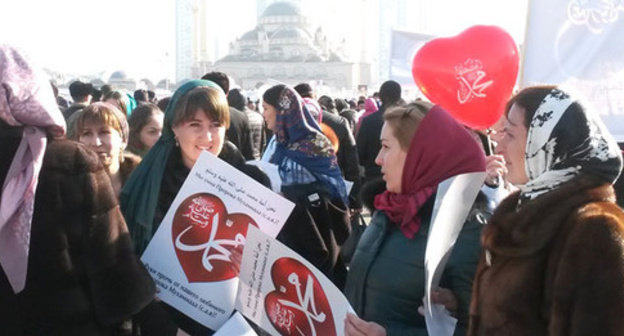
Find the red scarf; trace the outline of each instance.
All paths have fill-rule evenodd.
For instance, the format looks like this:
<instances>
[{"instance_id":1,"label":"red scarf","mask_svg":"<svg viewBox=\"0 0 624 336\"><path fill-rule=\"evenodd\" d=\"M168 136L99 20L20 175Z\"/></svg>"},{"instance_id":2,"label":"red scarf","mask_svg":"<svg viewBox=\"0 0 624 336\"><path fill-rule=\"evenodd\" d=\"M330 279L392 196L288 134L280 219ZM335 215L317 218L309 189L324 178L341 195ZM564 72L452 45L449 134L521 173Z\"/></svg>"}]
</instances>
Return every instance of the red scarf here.
<instances>
[{"instance_id":1,"label":"red scarf","mask_svg":"<svg viewBox=\"0 0 624 336\"><path fill-rule=\"evenodd\" d=\"M417 129L413 137L407 154L402 177L401 193L395 193L387 191L375 197L375 209L384 211L391 221L400 225L400 229L406 237L412 239L419 229L421 224L421 219L418 213L422 206L436 190L438 184L451 177L466 173L485 171L486 166L484 152L468 131L440 106L435 105L427 114Z\"/></svg>"}]
</instances>

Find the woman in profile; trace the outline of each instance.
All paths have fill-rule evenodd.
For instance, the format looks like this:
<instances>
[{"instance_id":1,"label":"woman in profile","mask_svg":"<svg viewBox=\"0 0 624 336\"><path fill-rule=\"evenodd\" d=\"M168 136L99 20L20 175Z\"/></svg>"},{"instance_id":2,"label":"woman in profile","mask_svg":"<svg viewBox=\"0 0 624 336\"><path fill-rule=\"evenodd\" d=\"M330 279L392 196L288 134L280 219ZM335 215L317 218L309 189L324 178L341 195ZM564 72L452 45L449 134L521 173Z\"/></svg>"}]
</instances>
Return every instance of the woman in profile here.
<instances>
[{"instance_id":1,"label":"woman in profile","mask_svg":"<svg viewBox=\"0 0 624 336\"><path fill-rule=\"evenodd\" d=\"M297 205L277 238L309 261L328 276L339 288L343 288L346 275L346 269L339 255L340 246L348 236L350 229L346 205L348 203L346 186L340 170L332 143L322 132L319 125L308 110L302 99L295 90L284 85L276 85L267 90L263 95L264 117L267 123L267 128L275 133L274 146L266 151L264 158L278 167L282 195Z\"/></svg>"},{"instance_id":2,"label":"woman in profile","mask_svg":"<svg viewBox=\"0 0 624 336\"><path fill-rule=\"evenodd\" d=\"M504 135L499 145L508 171L506 178L521 190L506 198L497 208L483 232L482 241L485 252L480 261L474 284L469 335L622 335L624 330L624 213L616 204L612 185L622 170L622 156L617 144L606 130L600 119L568 94L554 87L529 87L519 92L507 103Z\"/></svg>"},{"instance_id":3,"label":"woman in profile","mask_svg":"<svg viewBox=\"0 0 624 336\"><path fill-rule=\"evenodd\" d=\"M118 324L140 311L152 301L155 289L153 282L142 265L134 255L130 238L109 178L97 155L82 144L63 139L66 126L48 83L40 72L34 70L19 52L7 46L0 45L0 165L0 183L2 190L0 212L0 327L5 335L111 335L119 331Z\"/></svg>"},{"instance_id":4,"label":"woman in profile","mask_svg":"<svg viewBox=\"0 0 624 336\"><path fill-rule=\"evenodd\" d=\"M380 167L387 190L374 196L374 212L370 223L361 236L350 265L345 294L358 316L349 314L345 322L345 334L350 336L363 335L427 335L426 319L417 312L425 294L425 254L438 184L447 179L464 173L485 172L485 157L479 143L441 107L424 102L417 102L389 109L383 114L384 122L380 136L381 148L375 161ZM472 281L481 250L479 241L482 225L476 216L470 216L463 224L462 229L441 278L440 288L432 293L432 302L442 304L458 319L455 335L464 335L467 327L469 302L471 295ZM365 186L363 190L372 190L370 184ZM371 199L367 194L362 199Z\"/></svg>"}]
</instances>

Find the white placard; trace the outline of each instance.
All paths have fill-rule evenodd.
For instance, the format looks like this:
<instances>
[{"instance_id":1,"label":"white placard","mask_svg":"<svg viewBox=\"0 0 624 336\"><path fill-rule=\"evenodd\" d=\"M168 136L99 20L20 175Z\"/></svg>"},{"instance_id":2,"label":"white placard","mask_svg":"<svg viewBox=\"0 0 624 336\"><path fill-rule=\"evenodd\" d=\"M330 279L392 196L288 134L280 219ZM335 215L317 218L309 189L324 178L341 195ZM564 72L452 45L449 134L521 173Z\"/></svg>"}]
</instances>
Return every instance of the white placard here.
<instances>
[{"instance_id":1,"label":"white placard","mask_svg":"<svg viewBox=\"0 0 624 336\"><path fill-rule=\"evenodd\" d=\"M470 210L484 182L486 174L485 172L477 172L458 175L450 178L439 184L433 211L431 224L429 230L425 255L425 298L424 303L426 324L429 335L446 336L453 335L457 320L451 316L441 304L431 304L431 292L437 288L449 257Z\"/></svg>"},{"instance_id":2,"label":"white placard","mask_svg":"<svg viewBox=\"0 0 624 336\"><path fill-rule=\"evenodd\" d=\"M222 327L213 334L213 336L258 336L255 332L240 313L236 312Z\"/></svg>"},{"instance_id":3,"label":"white placard","mask_svg":"<svg viewBox=\"0 0 624 336\"><path fill-rule=\"evenodd\" d=\"M337 287L310 263L284 245L255 228L249 228L241 266L239 292L236 301L236 309L249 319L272 335L309 335L328 336L344 334L344 322L347 312L355 313L346 299Z\"/></svg>"},{"instance_id":4,"label":"white placard","mask_svg":"<svg viewBox=\"0 0 624 336\"><path fill-rule=\"evenodd\" d=\"M160 299L208 328L216 330L226 322L233 311L238 281L230 260L231 249L244 243L247 227L255 225L272 238L277 235L294 207L293 203L278 195L215 156L204 151L198 159L171 205L158 229L141 258L157 286L157 295Z\"/></svg>"}]
</instances>

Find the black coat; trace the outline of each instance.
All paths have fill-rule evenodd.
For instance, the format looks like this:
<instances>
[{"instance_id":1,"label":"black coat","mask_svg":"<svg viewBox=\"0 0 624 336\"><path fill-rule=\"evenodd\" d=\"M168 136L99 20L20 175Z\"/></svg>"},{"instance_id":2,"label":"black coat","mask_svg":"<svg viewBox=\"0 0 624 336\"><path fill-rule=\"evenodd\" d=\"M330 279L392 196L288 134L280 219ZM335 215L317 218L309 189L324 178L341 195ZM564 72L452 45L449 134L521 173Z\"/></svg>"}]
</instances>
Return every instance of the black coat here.
<instances>
[{"instance_id":1,"label":"black coat","mask_svg":"<svg viewBox=\"0 0 624 336\"><path fill-rule=\"evenodd\" d=\"M317 183L282 187L282 191L285 197L295 203L295 207L279 234L277 239L309 261L322 272L340 288L342 289L346 280L346 268L340 256L340 247L350 234L351 228L347 209L341 200L331 200L328 193ZM309 197L315 194L319 197Z\"/></svg>"},{"instance_id":2,"label":"black coat","mask_svg":"<svg viewBox=\"0 0 624 336\"><path fill-rule=\"evenodd\" d=\"M381 148L380 136L384 121L383 120L383 114L385 110L384 105L377 111L363 119L362 118L361 124L356 137L359 162L364 168L364 177L367 182L381 176L381 168L375 163L375 159Z\"/></svg>"},{"instance_id":3,"label":"black coat","mask_svg":"<svg viewBox=\"0 0 624 336\"><path fill-rule=\"evenodd\" d=\"M360 179L359 164L356 142L348 122L346 119L336 114L323 110L322 121L334 131L339 141L339 148L336 154L338 164L341 170L343 177L347 180L355 183L349 198L351 208L360 208L361 204L359 200L359 189Z\"/></svg>"},{"instance_id":4,"label":"black coat","mask_svg":"<svg viewBox=\"0 0 624 336\"><path fill-rule=\"evenodd\" d=\"M253 146L251 140L249 121L247 115L243 112L229 106L230 116L230 125L226 132L226 138L238 148L246 160L254 160L253 151Z\"/></svg>"},{"instance_id":5,"label":"black coat","mask_svg":"<svg viewBox=\"0 0 624 336\"><path fill-rule=\"evenodd\" d=\"M48 142L36 192L35 206L32 224L28 268L25 289L18 294L14 294L3 271L0 271L0 335L108 335L112 333L115 325L137 313L152 301L155 290L152 279L134 254L130 237L110 181L96 154L80 144L65 140ZM0 183L6 176L6 166L10 164L12 155L5 149L16 145L14 141L6 140L7 133L3 131L1 137Z\"/></svg>"}]
</instances>

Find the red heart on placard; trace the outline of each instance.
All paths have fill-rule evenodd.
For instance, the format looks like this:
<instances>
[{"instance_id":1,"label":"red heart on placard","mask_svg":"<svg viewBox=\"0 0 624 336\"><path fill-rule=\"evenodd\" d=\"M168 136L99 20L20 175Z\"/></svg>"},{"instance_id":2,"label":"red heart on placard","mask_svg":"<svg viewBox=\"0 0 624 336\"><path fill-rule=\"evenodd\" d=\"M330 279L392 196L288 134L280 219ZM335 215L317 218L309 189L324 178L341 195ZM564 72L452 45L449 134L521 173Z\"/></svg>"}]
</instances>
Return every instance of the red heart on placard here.
<instances>
[{"instance_id":1,"label":"red heart on placard","mask_svg":"<svg viewBox=\"0 0 624 336\"><path fill-rule=\"evenodd\" d=\"M212 282L226 280L236 277L237 275L231 266L230 254L232 249L239 245L244 244L249 224L258 227L253 219L247 215L238 213L228 215L225 205L217 196L207 193L197 193L186 198L180 205L175 213L172 228L172 238L175 251L181 266L189 282Z\"/></svg>"},{"instance_id":2,"label":"red heart on placard","mask_svg":"<svg viewBox=\"0 0 624 336\"><path fill-rule=\"evenodd\" d=\"M275 261L271 270L271 274L274 286L276 290L269 293L265 299L265 309L270 321L277 331L282 335L324 335L331 336L337 334L332 313L326 295L318 280L310 270L297 260L284 257Z\"/></svg>"},{"instance_id":3,"label":"red heart on placard","mask_svg":"<svg viewBox=\"0 0 624 336\"><path fill-rule=\"evenodd\" d=\"M413 60L412 73L417 86L430 101L443 107L463 124L476 129L484 129L493 125L503 114L505 105L511 95L517 78L519 63L518 49L512 37L502 29L494 26L474 26L454 37L433 39L420 48Z\"/></svg>"}]
</instances>

